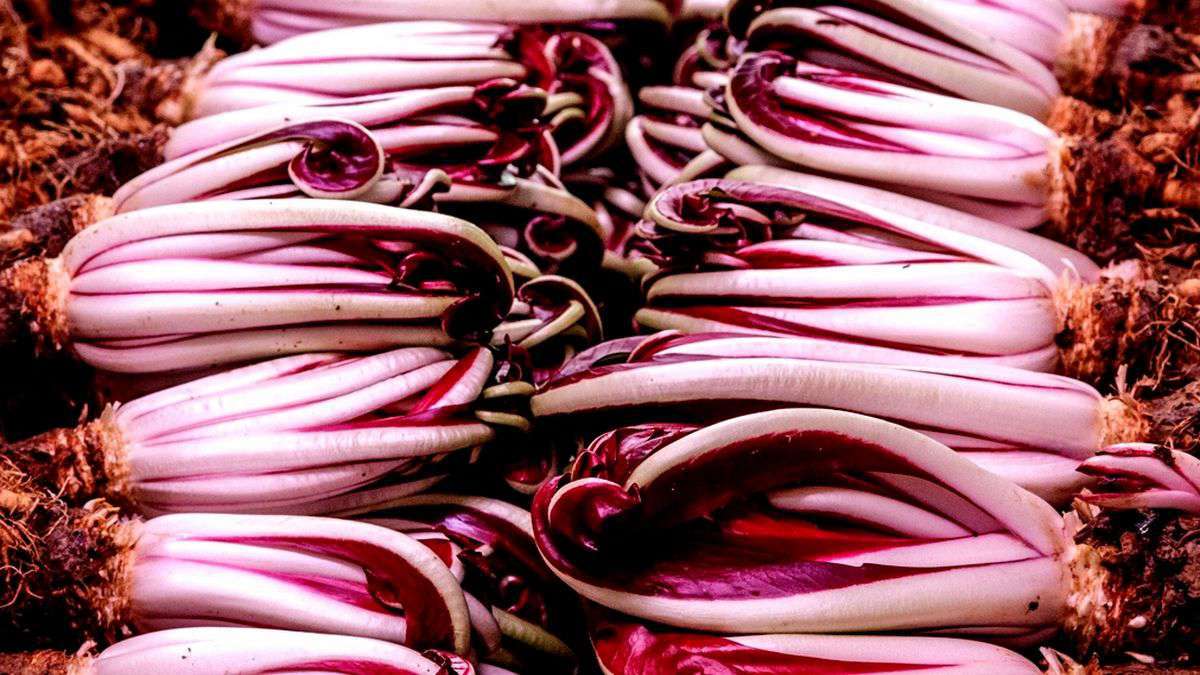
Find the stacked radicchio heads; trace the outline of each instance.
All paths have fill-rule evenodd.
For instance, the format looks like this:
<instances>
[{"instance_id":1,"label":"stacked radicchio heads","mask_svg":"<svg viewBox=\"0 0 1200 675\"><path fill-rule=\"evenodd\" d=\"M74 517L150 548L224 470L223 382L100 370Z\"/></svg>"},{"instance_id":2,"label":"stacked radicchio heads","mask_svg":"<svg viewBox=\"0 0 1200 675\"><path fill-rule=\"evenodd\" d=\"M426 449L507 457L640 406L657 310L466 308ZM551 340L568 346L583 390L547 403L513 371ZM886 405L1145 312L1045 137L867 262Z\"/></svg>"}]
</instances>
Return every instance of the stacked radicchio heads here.
<instances>
[{"instance_id":1,"label":"stacked radicchio heads","mask_svg":"<svg viewBox=\"0 0 1200 675\"><path fill-rule=\"evenodd\" d=\"M474 460L482 446L491 444L506 431L524 432L529 421L514 412L513 395L528 394L528 386L494 382L494 356L485 348L471 348L460 359L441 349L409 347L372 354L314 353L285 357L208 376L118 405L98 419L70 430L57 430L5 447L11 462L61 498L80 503L101 496L148 514L167 512L237 512L325 514L359 504L423 491Z\"/></svg>"},{"instance_id":2,"label":"stacked radicchio heads","mask_svg":"<svg viewBox=\"0 0 1200 675\"><path fill-rule=\"evenodd\" d=\"M141 373L196 369L289 353L336 350L365 351L405 345L441 346L486 339L513 303L513 280L501 250L479 227L450 216L339 200L306 200L218 201L162 206L118 215L94 225L70 241L59 258L26 260L5 271L5 330L12 334L33 330L44 349L68 347L86 363L109 371Z\"/></svg>"},{"instance_id":3,"label":"stacked radicchio heads","mask_svg":"<svg viewBox=\"0 0 1200 675\"><path fill-rule=\"evenodd\" d=\"M453 86L482 86L494 81L512 80L544 90L550 95L545 117L556 136L564 163L571 164L604 152L618 138L631 113L630 97L619 68L609 50L592 36L578 32L549 32L533 27L466 21L402 21L301 34L265 48L235 55L217 63L205 77L186 90L188 112L195 118L274 103L325 103L365 96L381 96L413 90Z\"/></svg>"},{"instance_id":4,"label":"stacked radicchio heads","mask_svg":"<svg viewBox=\"0 0 1200 675\"><path fill-rule=\"evenodd\" d=\"M533 520L539 548L556 575L591 602L639 621L674 629L664 641L700 650L711 637L691 637L690 630L719 635L768 633L775 637L746 637L759 658L787 660L788 633L896 632L969 636L1019 647L1036 644L1062 630L1080 649L1117 650L1139 644L1142 621L1175 620L1161 615L1126 624L1141 578L1102 566L1100 553L1087 542L1072 542L1072 527L1041 499L975 465L929 437L890 422L851 413L822 409L787 408L739 416L707 426L675 422L613 427L590 443L563 476L544 485L534 499ZM602 659L638 658L653 634L599 624L596 642ZM737 639L726 639L727 659L739 659ZM915 658L900 643L893 658Z\"/></svg>"},{"instance_id":5,"label":"stacked radicchio heads","mask_svg":"<svg viewBox=\"0 0 1200 675\"><path fill-rule=\"evenodd\" d=\"M1073 673L1130 660L1187 666L1200 658L1195 534L1200 518L1197 325L1195 136L1198 23L1173 4L1116 0L734 0L474 1L193 0L187 9L110 8L71 2L80 28L22 27L68 56L61 79L47 57L18 77L14 120L52 88L84 87L71 62L94 49L120 60L125 18L146 14L139 46L187 11L219 37L192 59L95 64L110 90L62 110L75 123L135 104L162 122L128 176L121 157L62 158L67 169L105 193L50 204L0 234L0 363L66 362L79 373L88 411L0 442L0 672L397 673L424 675L783 673Z\"/></svg>"},{"instance_id":6,"label":"stacked radicchio heads","mask_svg":"<svg viewBox=\"0 0 1200 675\"><path fill-rule=\"evenodd\" d=\"M474 638L481 662L522 672L564 672L578 661L571 645L578 630L576 601L546 567L535 546L529 512L508 503L483 497L442 494L428 494L371 504L341 515L361 513L354 518L416 536L419 532L435 532L447 538L462 569L460 577L471 618Z\"/></svg>"}]
</instances>

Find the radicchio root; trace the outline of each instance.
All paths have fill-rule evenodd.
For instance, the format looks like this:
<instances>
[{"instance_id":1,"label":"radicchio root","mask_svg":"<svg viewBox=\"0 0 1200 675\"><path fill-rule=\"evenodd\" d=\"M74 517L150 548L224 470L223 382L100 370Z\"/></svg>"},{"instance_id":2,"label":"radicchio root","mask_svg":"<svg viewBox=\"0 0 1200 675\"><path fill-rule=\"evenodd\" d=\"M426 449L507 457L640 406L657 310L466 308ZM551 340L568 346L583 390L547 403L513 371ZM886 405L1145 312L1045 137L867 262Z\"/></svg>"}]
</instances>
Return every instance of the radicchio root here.
<instances>
[{"instance_id":1,"label":"radicchio root","mask_svg":"<svg viewBox=\"0 0 1200 675\"><path fill-rule=\"evenodd\" d=\"M1184 272L1166 264L1134 263L1132 271L1104 276L1095 284L1065 286L1058 296L1060 369L1063 374L1107 388L1129 384L1120 380L1125 378L1170 386L1191 382L1200 370L1200 350L1196 346L1196 327L1200 321L1200 306L1188 280L1177 281Z\"/></svg>"},{"instance_id":2,"label":"radicchio root","mask_svg":"<svg viewBox=\"0 0 1200 675\"><path fill-rule=\"evenodd\" d=\"M37 256L50 257L57 256L70 238L88 226L114 214L115 210L110 198L92 194L82 194L71 196L25 210L15 216L8 225L7 231L0 233L0 269L20 259Z\"/></svg>"},{"instance_id":3,"label":"radicchio root","mask_svg":"<svg viewBox=\"0 0 1200 675\"><path fill-rule=\"evenodd\" d=\"M29 476L35 484L52 490L63 499L70 502L99 495L125 501L129 487L129 468L123 456L124 444L110 409L100 418L73 428L52 430L24 440L2 446L6 459Z\"/></svg>"},{"instance_id":4,"label":"radicchio root","mask_svg":"<svg viewBox=\"0 0 1200 675\"><path fill-rule=\"evenodd\" d=\"M55 263L56 259L30 258L0 271L0 346L16 343L31 343L35 353L47 353L61 348L70 339L65 312L65 298L69 282L61 266Z\"/></svg>"},{"instance_id":5,"label":"radicchio root","mask_svg":"<svg viewBox=\"0 0 1200 675\"><path fill-rule=\"evenodd\" d=\"M69 647L86 640L107 641L128 633L130 617L130 578L135 528L121 519L116 508L100 499L75 508L26 484L15 489L0 488L0 509L5 517L0 520L0 585L5 595L0 607L0 649L9 650L48 646Z\"/></svg>"},{"instance_id":6,"label":"radicchio root","mask_svg":"<svg viewBox=\"0 0 1200 675\"><path fill-rule=\"evenodd\" d=\"M1200 529L1200 517L1159 510L1115 511L1104 509L1090 519L1076 537L1079 562L1084 562L1102 588L1103 602L1067 626L1081 653L1092 653L1104 658L1119 657L1129 652L1152 654L1162 666L1173 662L1192 663L1200 652L1200 632L1194 619L1200 611L1200 540L1195 536Z\"/></svg>"},{"instance_id":7,"label":"radicchio root","mask_svg":"<svg viewBox=\"0 0 1200 675\"><path fill-rule=\"evenodd\" d=\"M85 675L91 671L92 657L53 650L39 650L41 651L0 653L0 672L16 675Z\"/></svg>"},{"instance_id":8,"label":"radicchio root","mask_svg":"<svg viewBox=\"0 0 1200 675\"><path fill-rule=\"evenodd\" d=\"M1152 120L1140 108L1120 115L1100 111L1079 100L1064 97L1057 100L1047 124L1063 136L1055 163L1059 173L1052 177L1048 214L1047 234L1100 261L1119 261L1131 257L1138 246L1161 249L1195 242L1195 222L1187 213L1200 203L1200 187L1195 182L1188 167L1188 148L1193 142L1193 107L1176 98L1168 102L1161 117Z\"/></svg>"}]
</instances>

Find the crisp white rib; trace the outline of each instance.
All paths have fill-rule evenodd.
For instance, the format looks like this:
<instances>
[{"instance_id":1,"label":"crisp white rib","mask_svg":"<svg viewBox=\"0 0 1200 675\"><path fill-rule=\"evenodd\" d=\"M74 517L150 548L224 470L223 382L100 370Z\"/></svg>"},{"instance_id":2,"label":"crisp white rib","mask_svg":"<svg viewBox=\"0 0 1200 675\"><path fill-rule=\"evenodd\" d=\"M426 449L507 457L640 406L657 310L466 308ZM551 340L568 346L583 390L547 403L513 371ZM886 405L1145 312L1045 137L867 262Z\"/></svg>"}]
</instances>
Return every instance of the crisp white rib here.
<instances>
[{"instance_id":1,"label":"crisp white rib","mask_svg":"<svg viewBox=\"0 0 1200 675\"><path fill-rule=\"evenodd\" d=\"M365 585L368 579L362 567L352 562L319 555L314 555L302 551L231 542L190 539L154 539L146 544L138 543L138 558L145 560L156 559L186 561L240 568L246 571L258 570L339 580Z\"/></svg>"},{"instance_id":2,"label":"crisp white rib","mask_svg":"<svg viewBox=\"0 0 1200 675\"><path fill-rule=\"evenodd\" d=\"M290 516L204 514L177 514L155 518L140 525L138 547L158 540L186 538L256 539L263 537L296 537L333 542L357 542L379 547L388 553L402 558L434 586L439 596L436 600L447 607L452 627L455 651L462 653L468 648L470 631L466 605L457 581L439 557L418 541L404 535L371 525L338 519ZM153 609L162 609L168 617L174 608L187 607L186 600L217 601L218 610L244 611L237 593L257 593L266 598L272 597L267 582L256 586L240 581L229 587L213 577L211 565L203 565L202 576L193 577L175 573L183 563L172 561L166 568L148 569L135 562L133 590L134 615L144 616L138 597L140 592ZM253 610L281 612L283 621L307 620L319 625L333 616L324 615L311 603L291 609L283 606L288 602L259 601L248 608L252 611L238 620L253 620ZM348 630L326 631L356 634L370 633L373 628L394 634L398 617L385 612L372 621L358 624L366 631ZM144 575L159 583L147 587L138 580Z\"/></svg>"},{"instance_id":3,"label":"crisp white rib","mask_svg":"<svg viewBox=\"0 0 1200 675\"><path fill-rule=\"evenodd\" d=\"M343 356L339 361L323 367L290 374L281 374L268 382L256 381L254 386L233 386L213 387L205 391L191 390L185 401L178 399L153 411L148 411L135 421L125 425L124 430L130 440L141 440L176 434L188 428L204 425L208 436L216 423L259 413L278 412L301 404L333 400L339 397L355 397L374 385L396 380L422 382L428 381L433 371L426 371L440 361L449 361L448 354L440 350L419 347L399 349L360 358ZM391 400L399 400L408 394L403 389ZM307 422L306 427L321 424L320 420ZM255 427L258 432L279 427ZM260 414L251 419L262 420L265 416Z\"/></svg>"},{"instance_id":4,"label":"crisp white rib","mask_svg":"<svg viewBox=\"0 0 1200 675\"><path fill-rule=\"evenodd\" d=\"M144 373L192 369L302 352L325 351L373 351L411 345L448 346L453 342L440 328L428 325L408 326L388 326L368 324L343 324L339 325L274 328L197 336L165 343L141 346L113 345L102 342L91 343L81 340L74 342L71 347L83 361L99 369L121 373Z\"/></svg>"},{"instance_id":5,"label":"crisp white rib","mask_svg":"<svg viewBox=\"0 0 1200 675\"><path fill-rule=\"evenodd\" d=\"M616 611L644 619L695 630L743 632L818 632L829 633L915 630L943 626L1002 625L1025 626L1052 626L1065 610L1068 584L1062 564L1052 556L1022 561L923 573L910 577L768 599L722 600L689 600L640 595L616 589L598 587L560 574L560 578L582 596Z\"/></svg>"},{"instance_id":6,"label":"crisp white rib","mask_svg":"<svg viewBox=\"0 0 1200 675\"><path fill-rule=\"evenodd\" d=\"M212 473L214 469L231 474L339 464L429 456L484 443L493 436L493 429L481 423L402 427L373 427L332 431L255 434L221 438L217 440L205 439L131 448L128 457L134 480L141 481Z\"/></svg>"},{"instance_id":7,"label":"crisp white rib","mask_svg":"<svg viewBox=\"0 0 1200 675\"><path fill-rule=\"evenodd\" d=\"M267 287L282 288L298 286L379 286L389 284L393 276L382 271L315 265L257 263L235 261L176 258L113 264L98 270L83 273L72 278L71 293L89 295L136 292L141 293L183 291L206 291L262 288Z\"/></svg>"},{"instance_id":8,"label":"crisp white rib","mask_svg":"<svg viewBox=\"0 0 1200 675\"><path fill-rule=\"evenodd\" d=\"M744 306L736 304L696 303L696 306L720 306L845 335L850 343L855 336L954 352L959 351L987 356L1028 353L1053 344L1055 323L1050 300L1001 300L904 307L800 307ZM668 308L638 311L639 321L658 328L684 328L687 324L667 319L673 312ZM719 324L713 330L772 334L768 329L746 330L734 323L727 326Z\"/></svg>"},{"instance_id":9,"label":"crisp white rib","mask_svg":"<svg viewBox=\"0 0 1200 675\"><path fill-rule=\"evenodd\" d=\"M323 400L279 409L272 412L212 423L197 424L188 429L155 438L148 445L233 435L244 433L262 433L274 431L313 429L325 425L347 422L403 401L432 385L454 365L447 359L339 396L334 392L328 392Z\"/></svg>"},{"instance_id":10,"label":"crisp white rib","mask_svg":"<svg viewBox=\"0 0 1200 675\"><path fill-rule=\"evenodd\" d=\"M873 635L869 636L790 634L765 634L761 635L730 636L724 639L756 649L779 653L856 663L899 663L919 665L928 664L930 672L948 675L1031 675L1042 672L1023 657L1007 649L981 642L948 638ZM905 668L904 673L913 672Z\"/></svg>"},{"instance_id":11,"label":"crisp white rib","mask_svg":"<svg viewBox=\"0 0 1200 675\"><path fill-rule=\"evenodd\" d=\"M250 231L246 232L215 232L200 234L165 235L117 245L101 252L86 261L74 274L79 275L117 263L167 258L182 259L234 259L246 255L296 246L328 236L324 233L295 231L290 232Z\"/></svg>"},{"instance_id":12,"label":"crisp white rib","mask_svg":"<svg viewBox=\"0 0 1200 675\"><path fill-rule=\"evenodd\" d=\"M448 240L459 240L487 254L501 264L504 256L491 239L479 228L463 220L440 214L339 200L306 199L302 200L269 200L249 202L212 202L200 207L194 204L179 204L121 214L97 223L72 238L61 255L67 270L73 275L93 256L121 245L162 236L229 232L304 231L318 225L325 231L343 228L369 228L373 236L382 239L403 239L414 231L441 236Z\"/></svg>"},{"instance_id":13,"label":"crisp white rib","mask_svg":"<svg viewBox=\"0 0 1200 675\"><path fill-rule=\"evenodd\" d=\"M155 206L194 201L239 181L276 167L285 165L305 149L306 142L302 140L281 139L274 142L238 148L239 140L172 159L142 174L123 186L114 196L118 212L128 212Z\"/></svg>"},{"instance_id":14,"label":"crisp white rib","mask_svg":"<svg viewBox=\"0 0 1200 675\"><path fill-rule=\"evenodd\" d=\"M419 675L437 675L441 670L439 666L411 649L386 641L349 636L252 628L196 627L152 632L123 640L104 650L92 665L95 675L134 675L144 673L186 672L196 675L214 675L231 672L249 672L294 671L296 666L343 661L358 663L374 663Z\"/></svg>"},{"instance_id":15,"label":"crisp white rib","mask_svg":"<svg viewBox=\"0 0 1200 675\"><path fill-rule=\"evenodd\" d=\"M344 290L331 290L315 293L300 291L263 291L187 293L181 292L95 296L71 295L67 308L67 319L73 334L83 339L95 338L108 339L164 336L192 333L220 332L269 327L326 322L377 321L414 321L435 319L462 298L451 296L431 296L387 291L382 284L378 292L359 292Z\"/></svg>"},{"instance_id":16,"label":"crisp white rib","mask_svg":"<svg viewBox=\"0 0 1200 675\"><path fill-rule=\"evenodd\" d=\"M868 564L890 565L903 567L926 568L956 567L1013 562L1041 557L1039 553L1008 533L992 533L971 537L967 540L955 539L938 541L905 546L898 546L856 554L828 556L821 559L846 565L858 566Z\"/></svg>"},{"instance_id":17,"label":"crisp white rib","mask_svg":"<svg viewBox=\"0 0 1200 675\"><path fill-rule=\"evenodd\" d=\"M951 521L922 508L894 498L857 489L816 485L785 488L768 494L768 503L778 509L795 513L812 513L847 519L854 523L865 524L914 538L947 539L970 536L971 532Z\"/></svg>"},{"instance_id":18,"label":"crisp white rib","mask_svg":"<svg viewBox=\"0 0 1200 675\"><path fill-rule=\"evenodd\" d=\"M534 416L558 415L617 406L634 409L641 405L669 404L722 399L772 401L784 404L835 407L925 427L957 429L967 433L1059 452L1082 459L1096 451L1100 432L1099 394L1042 387L1013 386L984 379L954 378L907 369L859 364L772 358L736 358L646 366L589 377L567 385L545 387L530 400Z\"/></svg>"},{"instance_id":19,"label":"crisp white rib","mask_svg":"<svg viewBox=\"0 0 1200 675\"><path fill-rule=\"evenodd\" d=\"M1050 294L1038 279L1025 277L995 265L972 262L951 262L921 263L917 262L807 267L780 269L753 269L668 275L657 280L646 294L649 301L666 297L691 295L705 297L728 295L752 299L757 297L794 299L823 298L871 299L878 298L941 297L991 299L1046 298Z\"/></svg>"},{"instance_id":20,"label":"crisp white rib","mask_svg":"<svg viewBox=\"0 0 1200 675\"><path fill-rule=\"evenodd\" d=\"M1061 277L1069 271L1086 282L1098 278L1099 268L1087 257L1071 248L1034 234L1008 227L940 205L864 185L806 174L770 166L755 165L738 167L725 176L730 180L741 180L791 188L839 202L849 202L870 213L902 215L913 220L899 221L910 226L913 222L927 225L924 230L912 230L913 234L929 236L936 226L988 241L1021 252L1045 265L1054 277ZM958 249L997 263L1002 260L986 253L985 249ZM940 244L961 247L969 238L953 242L943 239ZM894 218L888 218L887 222L895 222Z\"/></svg>"},{"instance_id":21,"label":"crisp white rib","mask_svg":"<svg viewBox=\"0 0 1200 675\"><path fill-rule=\"evenodd\" d=\"M401 473L408 462L398 459L302 469L286 469L258 474L232 474L164 479L138 483L133 491L139 501L168 512L214 511L260 513L263 508L288 504L305 504L319 498L330 497L345 493L394 473Z\"/></svg>"},{"instance_id":22,"label":"crisp white rib","mask_svg":"<svg viewBox=\"0 0 1200 675\"><path fill-rule=\"evenodd\" d=\"M914 3L894 3L902 14L913 15L933 28L982 51L984 57L947 41L928 37L895 23L842 7L824 7L820 10L785 7L763 12L757 16L748 29L750 35L780 26L797 28L819 35L857 56L885 64L889 67L969 99L1012 108L1036 117L1045 117L1054 96L1059 94L1058 83L1044 65L1006 45L965 28L935 11L928 11ZM849 21L830 22L830 14Z\"/></svg>"},{"instance_id":23,"label":"crisp white rib","mask_svg":"<svg viewBox=\"0 0 1200 675\"><path fill-rule=\"evenodd\" d=\"M404 616L391 614L382 608L373 611L349 605L302 586L253 572L223 566L176 560L152 559L135 563L131 596L135 623L141 630L152 631L174 618L220 619L246 625L308 630L376 638L403 643L406 635Z\"/></svg>"},{"instance_id":24,"label":"crisp white rib","mask_svg":"<svg viewBox=\"0 0 1200 675\"><path fill-rule=\"evenodd\" d=\"M194 120L176 128L164 148L164 158L170 160L198 150L245 137L262 130L310 120L334 118L347 119L369 127L383 122L407 118L441 107L470 101L474 91L473 86L453 86L410 90L382 96L366 96L321 103L299 105L284 103L231 111Z\"/></svg>"},{"instance_id":25,"label":"crisp white rib","mask_svg":"<svg viewBox=\"0 0 1200 675\"><path fill-rule=\"evenodd\" d=\"M116 412L116 421L126 430L133 428L144 416L180 403L206 396L214 392L233 391L254 386L293 374L304 369L337 362L343 356L330 353L310 353L280 358L215 374L155 392L120 405Z\"/></svg>"}]
</instances>

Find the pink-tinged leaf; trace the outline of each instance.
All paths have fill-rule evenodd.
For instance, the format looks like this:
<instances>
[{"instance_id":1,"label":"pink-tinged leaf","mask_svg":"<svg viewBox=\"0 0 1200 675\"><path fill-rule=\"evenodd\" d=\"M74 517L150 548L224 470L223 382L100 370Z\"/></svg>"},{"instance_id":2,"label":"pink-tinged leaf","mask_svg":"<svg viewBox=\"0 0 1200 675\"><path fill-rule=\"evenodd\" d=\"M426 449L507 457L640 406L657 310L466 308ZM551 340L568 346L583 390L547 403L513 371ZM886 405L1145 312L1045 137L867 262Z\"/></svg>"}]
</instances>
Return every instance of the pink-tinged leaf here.
<instances>
[{"instance_id":1,"label":"pink-tinged leaf","mask_svg":"<svg viewBox=\"0 0 1200 675\"><path fill-rule=\"evenodd\" d=\"M1080 472L1099 478L1099 484L1092 490L1079 495L1084 501L1109 509L1136 509L1141 508L1175 510L1200 514L1200 460L1190 454L1143 442L1110 446L1078 467Z\"/></svg>"},{"instance_id":2,"label":"pink-tinged leaf","mask_svg":"<svg viewBox=\"0 0 1200 675\"><path fill-rule=\"evenodd\" d=\"M674 185L654 196L637 231L661 269L646 280L646 303L636 316L642 327L692 332L723 331L798 337L858 352L861 361L907 352L917 355L943 355L1043 369L1053 367L1056 331L1052 295L1065 276L1094 274L1095 265L1057 244L904 197L843 187L843 183L759 168L765 183L712 178Z\"/></svg>"},{"instance_id":3,"label":"pink-tinged leaf","mask_svg":"<svg viewBox=\"0 0 1200 675\"><path fill-rule=\"evenodd\" d=\"M1065 12L1055 16L1052 8L1041 18L1054 21L1049 24L1000 3L954 0L928 5L883 0L851 0L825 6L786 0L766 3L737 2L727 10L733 32L746 38L752 51L780 50L794 57L818 65L869 74L883 80L1018 110L1040 118L1046 115L1060 88L1047 65L1055 55L1052 51L1043 64L1007 41L1005 20L1020 22L1037 33L1020 37L1027 41L1046 38L1039 50L1053 49L1067 27ZM987 17L974 17L970 11L986 6Z\"/></svg>"},{"instance_id":4,"label":"pink-tinged leaf","mask_svg":"<svg viewBox=\"0 0 1200 675\"><path fill-rule=\"evenodd\" d=\"M1067 378L1013 368L932 357L916 358L866 353L811 340L714 334L684 335L665 333L649 338L612 341L581 354L542 387L530 403L542 426L567 445L578 437L584 445L617 426L667 422L705 424L748 413L794 406L828 407L882 417L927 434L1057 504L1069 500L1088 479L1074 468L1097 450L1103 418L1100 395L1085 384Z\"/></svg>"},{"instance_id":5,"label":"pink-tinged leaf","mask_svg":"<svg viewBox=\"0 0 1200 675\"><path fill-rule=\"evenodd\" d=\"M73 238L61 257L73 284L66 309L75 349L84 360L103 369L125 372L181 370L304 351L366 351L406 345L445 345L454 340L484 340L512 304L514 286L501 251L485 233L470 223L448 216L335 200L272 200L244 202L209 202L163 206L122 214L97 223Z\"/></svg>"},{"instance_id":6,"label":"pink-tinged leaf","mask_svg":"<svg viewBox=\"0 0 1200 675\"><path fill-rule=\"evenodd\" d=\"M1040 672L1034 665L1015 653L992 645L949 638L776 634L762 635L724 636L678 631L659 626L641 624L615 614L595 610L591 623L592 644L602 668L608 673L642 673L646 675L663 675L683 672L821 675L857 675L883 673L947 673L985 675L1030 675Z\"/></svg>"},{"instance_id":7,"label":"pink-tinged leaf","mask_svg":"<svg viewBox=\"0 0 1200 675\"><path fill-rule=\"evenodd\" d=\"M416 648L439 647L467 653L471 623L460 585L437 552L423 541L369 524L300 516L250 516L206 514L176 514L153 519L143 524L134 554L132 610L138 624L148 631L188 625L239 625L333 633L388 639Z\"/></svg>"},{"instance_id":8,"label":"pink-tinged leaf","mask_svg":"<svg viewBox=\"0 0 1200 675\"><path fill-rule=\"evenodd\" d=\"M404 348L371 355L327 354L288 357L203 378L132 401L117 410L112 419L122 435L133 496L142 512L156 513L186 511L323 513L345 498L399 482L414 485L451 470L457 458L494 439L496 430L476 417L480 398L493 372L493 358L488 350L475 349L456 361L449 353L430 348Z\"/></svg>"},{"instance_id":9,"label":"pink-tinged leaf","mask_svg":"<svg viewBox=\"0 0 1200 675\"><path fill-rule=\"evenodd\" d=\"M1010 634L1002 625L1032 634L1055 622L1065 607L1058 558L1066 547L1061 520L1047 504L924 436L892 424L854 414L815 409L786 409L734 418L676 437L684 429L672 428L669 441L639 433L614 448L598 440L575 470L543 486L534 499L533 520L537 547L556 574L590 601L643 619L691 629L744 632L938 630ZM936 537L897 530L884 512L872 512L871 500L883 497L903 501L935 521L958 524ZM796 489L825 486L849 488L824 505L796 502ZM975 600L967 606L958 601L967 593Z\"/></svg>"},{"instance_id":10,"label":"pink-tinged leaf","mask_svg":"<svg viewBox=\"0 0 1200 675\"><path fill-rule=\"evenodd\" d=\"M850 72L803 63L775 51L745 56L731 75L725 101L738 129L768 153L791 164L835 175L973 198L1040 206L1046 201L1045 175L1055 134L1034 119L1014 111L910 88Z\"/></svg>"},{"instance_id":11,"label":"pink-tinged leaf","mask_svg":"<svg viewBox=\"0 0 1200 675\"><path fill-rule=\"evenodd\" d=\"M442 675L441 664L411 649L385 641L358 637L254 628L216 627L195 627L174 629L139 635L119 642L103 651L91 666L97 675L134 675L153 672L177 672L183 669L190 673L217 675L232 672L259 675L324 671L361 675Z\"/></svg>"}]
</instances>

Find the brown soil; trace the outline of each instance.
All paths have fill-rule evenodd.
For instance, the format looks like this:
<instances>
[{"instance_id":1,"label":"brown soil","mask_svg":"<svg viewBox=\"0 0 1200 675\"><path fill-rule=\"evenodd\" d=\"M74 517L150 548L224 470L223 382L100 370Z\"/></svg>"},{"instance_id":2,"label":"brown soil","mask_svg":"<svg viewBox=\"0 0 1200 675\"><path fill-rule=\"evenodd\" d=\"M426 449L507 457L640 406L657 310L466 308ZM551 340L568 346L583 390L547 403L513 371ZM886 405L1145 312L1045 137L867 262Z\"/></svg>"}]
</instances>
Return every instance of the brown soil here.
<instances>
[{"instance_id":1,"label":"brown soil","mask_svg":"<svg viewBox=\"0 0 1200 675\"><path fill-rule=\"evenodd\" d=\"M195 0L191 4L190 14L199 25L219 35L237 47L246 48L254 43L251 30L250 11L251 0Z\"/></svg>"},{"instance_id":2,"label":"brown soil","mask_svg":"<svg viewBox=\"0 0 1200 675\"><path fill-rule=\"evenodd\" d=\"M1177 28L1190 32L1200 31L1200 5L1194 0L1135 0L1130 3L1131 7L1129 14L1129 19L1145 23Z\"/></svg>"},{"instance_id":3,"label":"brown soil","mask_svg":"<svg viewBox=\"0 0 1200 675\"><path fill-rule=\"evenodd\" d=\"M0 5L0 13L8 13L0 21L0 223L27 208L79 193L110 194L122 183L160 162L165 131L160 122L177 122L180 109L173 99L193 62L163 60L164 56L190 56L200 50L203 32L186 22L181 3L163 3L152 0L18 0Z\"/></svg>"}]
</instances>

